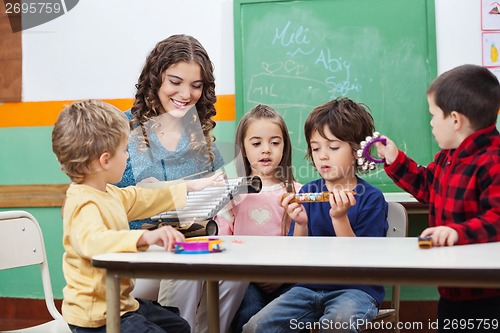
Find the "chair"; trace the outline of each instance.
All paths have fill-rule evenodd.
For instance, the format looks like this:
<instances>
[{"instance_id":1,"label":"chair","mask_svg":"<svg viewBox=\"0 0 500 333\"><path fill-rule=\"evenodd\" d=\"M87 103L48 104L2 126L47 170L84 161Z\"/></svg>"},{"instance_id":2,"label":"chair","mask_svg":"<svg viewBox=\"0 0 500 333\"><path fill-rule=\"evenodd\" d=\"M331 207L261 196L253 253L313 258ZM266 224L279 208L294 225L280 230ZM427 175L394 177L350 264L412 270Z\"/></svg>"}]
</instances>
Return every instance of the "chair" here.
<instances>
[{"instance_id":1,"label":"chair","mask_svg":"<svg viewBox=\"0 0 500 333\"><path fill-rule=\"evenodd\" d=\"M406 209L402 204L395 202L388 202L388 221L389 227L386 236L389 237L406 237L407 235L408 217ZM371 323L382 322L391 322L394 333L399 333L400 331L396 326L399 321L400 301L400 285L392 285L392 290L391 307L387 309L380 309L377 316Z\"/></svg>"},{"instance_id":2,"label":"chair","mask_svg":"<svg viewBox=\"0 0 500 333\"><path fill-rule=\"evenodd\" d=\"M131 290L131 295L136 298L140 298L155 301L159 300L158 299L159 290L161 281L162 280L158 279L136 278L134 287L132 291Z\"/></svg>"},{"instance_id":3,"label":"chair","mask_svg":"<svg viewBox=\"0 0 500 333\"><path fill-rule=\"evenodd\" d=\"M41 274L46 306L53 319L46 323L32 327L4 332L19 333L23 332L30 333L71 333L70 329L55 306L46 254L44 244L42 232L36 219L29 213L22 211L6 211L0 213L0 270L36 265L40 266Z\"/></svg>"}]
</instances>

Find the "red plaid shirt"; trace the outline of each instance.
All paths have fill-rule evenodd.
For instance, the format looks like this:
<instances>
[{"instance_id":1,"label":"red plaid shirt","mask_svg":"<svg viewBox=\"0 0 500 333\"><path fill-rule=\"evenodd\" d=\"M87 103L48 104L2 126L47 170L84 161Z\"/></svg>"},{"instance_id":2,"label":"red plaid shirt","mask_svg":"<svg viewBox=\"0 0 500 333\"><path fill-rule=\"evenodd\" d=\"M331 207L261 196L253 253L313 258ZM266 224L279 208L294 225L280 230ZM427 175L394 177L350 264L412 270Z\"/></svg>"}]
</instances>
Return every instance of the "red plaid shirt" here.
<instances>
[{"instance_id":1,"label":"red plaid shirt","mask_svg":"<svg viewBox=\"0 0 500 333\"><path fill-rule=\"evenodd\" d=\"M389 177L400 187L414 196L418 201L429 204L429 226L447 226L456 230L459 236L458 245L500 241L500 134L494 125L478 131L466 138L457 149L440 151L435 155L435 160L426 167L420 166L400 151L395 161L390 165L385 165L384 168ZM469 300L500 296L500 289L458 288L439 287L440 296L450 300Z\"/></svg>"}]
</instances>

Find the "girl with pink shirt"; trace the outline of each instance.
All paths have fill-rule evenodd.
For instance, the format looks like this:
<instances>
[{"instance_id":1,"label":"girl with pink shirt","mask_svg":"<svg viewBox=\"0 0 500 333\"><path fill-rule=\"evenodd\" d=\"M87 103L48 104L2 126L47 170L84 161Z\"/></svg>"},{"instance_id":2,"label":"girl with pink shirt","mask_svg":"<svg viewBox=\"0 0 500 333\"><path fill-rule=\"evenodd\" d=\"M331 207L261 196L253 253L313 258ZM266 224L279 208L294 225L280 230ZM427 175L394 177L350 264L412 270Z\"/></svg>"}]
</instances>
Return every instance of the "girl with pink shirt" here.
<instances>
[{"instance_id":1,"label":"girl with pink shirt","mask_svg":"<svg viewBox=\"0 0 500 333\"><path fill-rule=\"evenodd\" d=\"M234 235L255 235L286 236L291 223L284 209L278 204L283 194L298 191L301 185L294 180L292 169L292 148L288 130L285 122L278 112L266 105L258 104L240 120L237 130L235 142L238 150L236 164L238 176L259 176L262 180L262 189L260 193L250 194L240 194L217 215L216 220L219 226L219 234ZM268 303L288 289L288 285L276 283L250 283L240 307L233 321L232 328L233 333L240 333L244 324L255 314Z\"/></svg>"}]
</instances>

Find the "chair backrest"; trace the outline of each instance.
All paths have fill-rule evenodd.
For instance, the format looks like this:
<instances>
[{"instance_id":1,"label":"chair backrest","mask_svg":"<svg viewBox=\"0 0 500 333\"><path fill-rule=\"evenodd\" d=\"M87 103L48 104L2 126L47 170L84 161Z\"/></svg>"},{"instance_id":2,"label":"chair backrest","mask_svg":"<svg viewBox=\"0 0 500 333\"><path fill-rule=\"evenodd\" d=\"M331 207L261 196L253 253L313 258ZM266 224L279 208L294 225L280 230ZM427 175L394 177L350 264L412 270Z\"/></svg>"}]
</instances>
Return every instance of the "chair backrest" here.
<instances>
[{"instance_id":1,"label":"chair backrest","mask_svg":"<svg viewBox=\"0 0 500 333\"><path fill-rule=\"evenodd\" d=\"M408 217L406 209L402 204L395 202L388 202L388 221L389 227L386 236L389 237L407 237L408 221ZM391 309L381 309L374 321L389 321L393 323L393 333L399 333L400 331L397 325L400 320L400 286L396 284L392 285Z\"/></svg>"},{"instance_id":2,"label":"chair backrest","mask_svg":"<svg viewBox=\"0 0 500 333\"><path fill-rule=\"evenodd\" d=\"M389 237L407 237L408 221L408 217L407 212L404 206L397 202L388 202L388 221L389 227L386 236Z\"/></svg>"},{"instance_id":3,"label":"chair backrest","mask_svg":"<svg viewBox=\"0 0 500 333\"><path fill-rule=\"evenodd\" d=\"M42 232L37 220L30 214L24 211L6 211L0 213L0 270L29 266L35 265L39 265L40 269L46 305L49 312L54 319L62 319L62 316L57 309L54 302L52 287Z\"/></svg>"}]
</instances>

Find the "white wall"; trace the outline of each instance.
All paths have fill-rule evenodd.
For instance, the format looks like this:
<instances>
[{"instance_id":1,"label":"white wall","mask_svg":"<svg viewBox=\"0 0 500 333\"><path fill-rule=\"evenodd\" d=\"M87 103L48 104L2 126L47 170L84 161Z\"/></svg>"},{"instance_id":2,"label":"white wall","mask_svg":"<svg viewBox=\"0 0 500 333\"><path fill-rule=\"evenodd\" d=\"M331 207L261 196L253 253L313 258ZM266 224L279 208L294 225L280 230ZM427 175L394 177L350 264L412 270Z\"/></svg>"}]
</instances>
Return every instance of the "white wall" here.
<instances>
[{"instance_id":1,"label":"white wall","mask_svg":"<svg viewBox=\"0 0 500 333\"><path fill-rule=\"evenodd\" d=\"M23 32L23 101L59 100L89 98L133 98L135 91L134 87L147 55L157 42L173 34L181 33L193 35L202 43L207 50L214 64L217 83L217 94L234 94L234 85L232 21L232 0L80 0L76 7L64 15L50 22Z\"/></svg>"},{"instance_id":2,"label":"white wall","mask_svg":"<svg viewBox=\"0 0 500 333\"><path fill-rule=\"evenodd\" d=\"M436 14L436 33L438 64L438 74L462 64L471 64L482 65L482 57L480 9L481 0L435 0Z\"/></svg>"},{"instance_id":3,"label":"white wall","mask_svg":"<svg viewBox=\"0 0 500 333\"><path fill-rule=\"evenodd\" d=\"M133 98L135 85L146 56L158 41L172 34L181 33L193 35L205 46L214 64L217 85L216 94L234 94L235 89L234 78L233 0L82 0L70 12L50 22L23 32L23 101L67 100L89 98ZM480 0L435 0L436 10L438 69L439 73L463 63L481 64Z\"/></svg>"}]
</instances>

